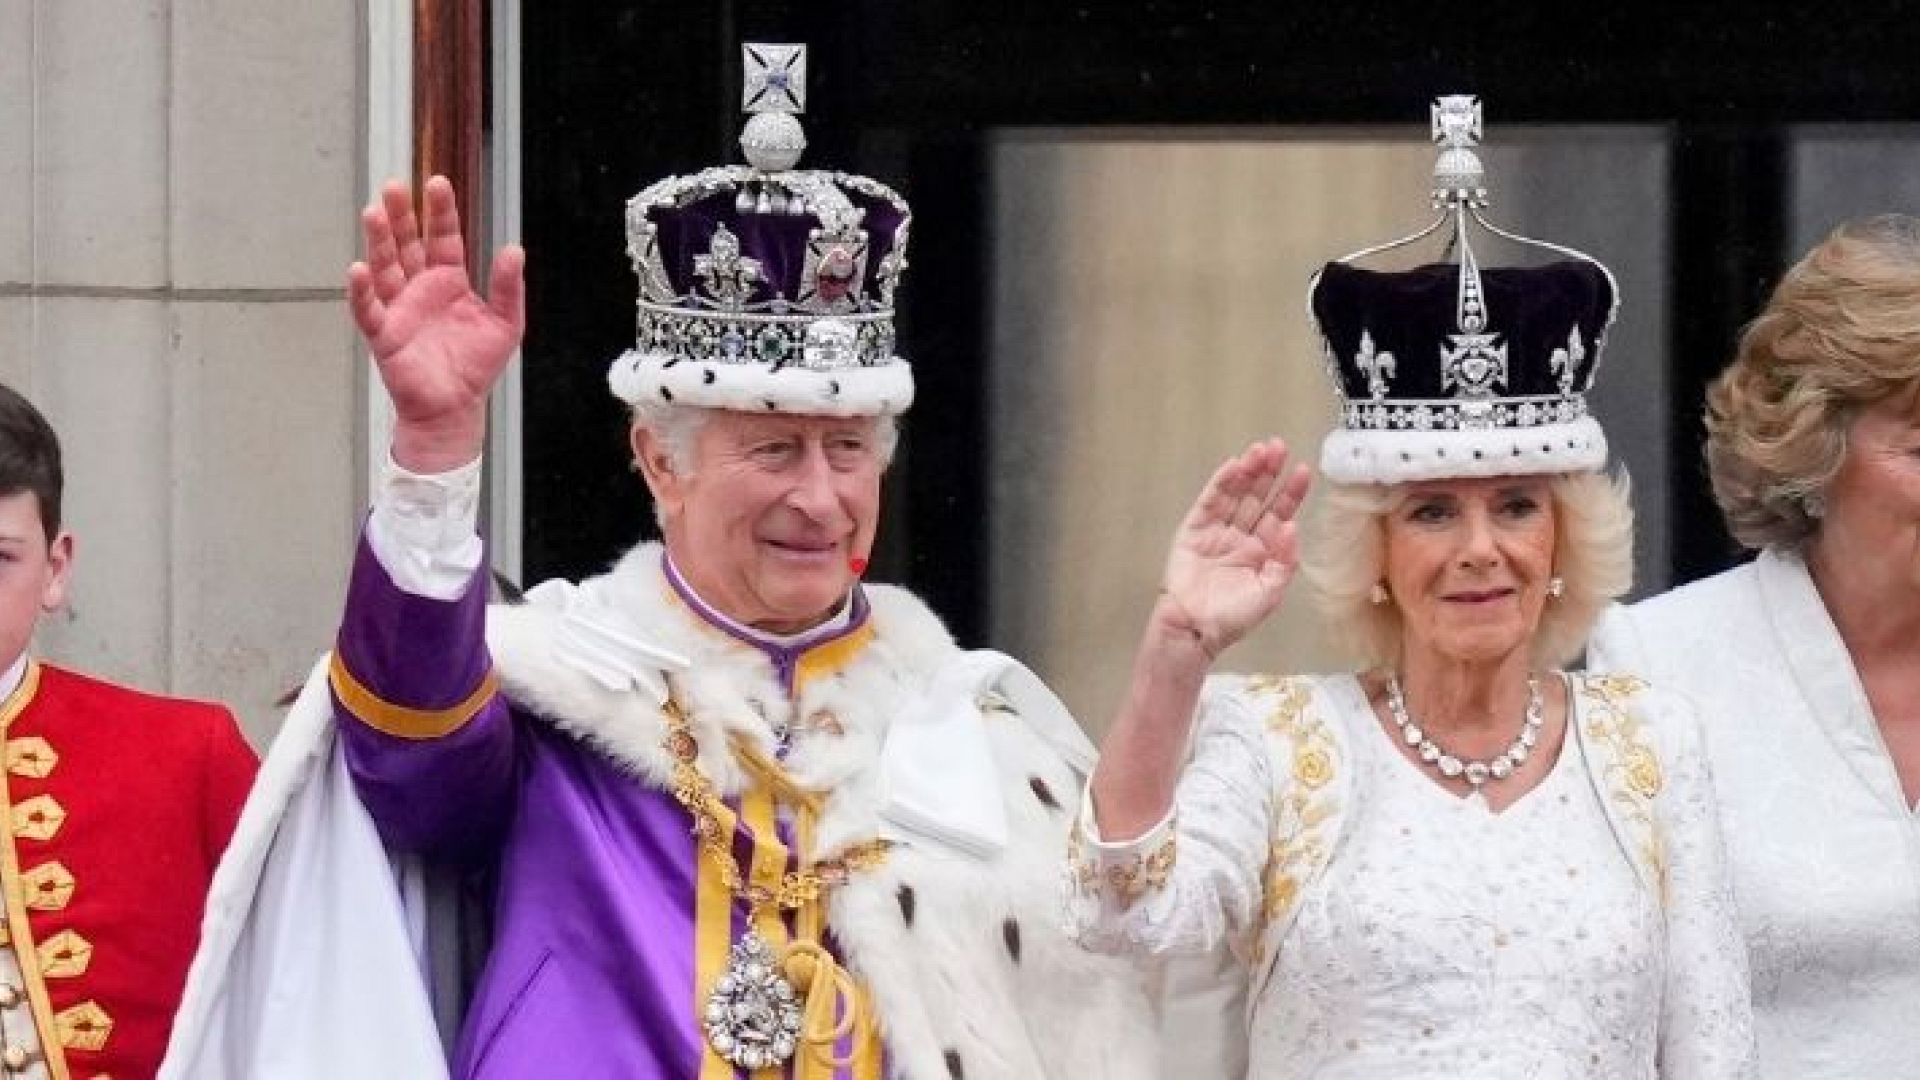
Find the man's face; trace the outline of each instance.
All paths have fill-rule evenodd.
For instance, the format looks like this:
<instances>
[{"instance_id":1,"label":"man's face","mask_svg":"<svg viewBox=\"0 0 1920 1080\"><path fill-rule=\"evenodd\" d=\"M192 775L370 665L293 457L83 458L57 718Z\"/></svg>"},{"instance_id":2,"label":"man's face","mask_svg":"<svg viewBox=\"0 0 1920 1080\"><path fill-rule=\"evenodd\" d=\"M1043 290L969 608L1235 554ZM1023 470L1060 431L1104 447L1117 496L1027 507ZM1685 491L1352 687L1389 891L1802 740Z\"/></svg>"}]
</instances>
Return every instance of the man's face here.
<instances>
[{"instance_id":1,"label":"man's face","mask_svg":"<svg viewBox=\"0 0 1920 1080\"><path fill-rule=\"evenodd\" d=\"M635 428L634 446L663 514L668 551L696 593L734 620L775 633L795 633L817 625L834 612L858 577L849 563L868 558L876 526L883 465L878 448L878 419L871 417L841 418L713 411L697 432L691 471L679 474L654 433Z\"/></svg>"},{"instance_id":2,"label":"man's face","mask_svg":"<svg viewBox=\"0 0 1920 1080\"><path fill-rule=\"evenodd\" d=\"M27 648L40 615L56 608L63 602L72 549L72 537L63 532L50 543L45 536L38 497L30 491L0 497L0 667L10 666Z\"/></svg>"}]
</instances>

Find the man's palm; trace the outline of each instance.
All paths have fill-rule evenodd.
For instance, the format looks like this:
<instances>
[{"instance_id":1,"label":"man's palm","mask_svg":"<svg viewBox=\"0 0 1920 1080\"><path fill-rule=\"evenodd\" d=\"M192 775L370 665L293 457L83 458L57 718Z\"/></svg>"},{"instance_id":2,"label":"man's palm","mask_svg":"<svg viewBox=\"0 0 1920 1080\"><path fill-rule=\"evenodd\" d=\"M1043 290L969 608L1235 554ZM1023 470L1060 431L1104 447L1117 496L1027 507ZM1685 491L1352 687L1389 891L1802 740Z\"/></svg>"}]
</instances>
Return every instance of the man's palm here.
<instances>
[{"instance_id":1,"label":"man's palm","mask_svg":"<svg viewBox=\"0 0 1920 1080\"><path fill-rule=\"evenodd\" d=\"M468 283L465 247L452 185L435 176L424 188L424 228L414 215L411 196L403 184L389 183L362 218L367 259L349 268L349 291L354 320L368 343L396 412L396 447L414 432L431 431L444 443L472 444L474 454L483 435L486 397L520 342L524 329L524 253L514 244L502 248L493 259L488 299L483 300Z\"/></svg>"},{"instance_id":2,"label":"man's palm","mask_svg":"<svg viewBox=\"0 0 1920 1080\"><path fill-rule=\"evenodd\" d=\"M385 322L369 343L399 419L430 422L483 401L520 341L520 330L484 304L469 286L464 268L433 267L412 278L403 292L387 308Z\"/></svg>"}]
</instances>

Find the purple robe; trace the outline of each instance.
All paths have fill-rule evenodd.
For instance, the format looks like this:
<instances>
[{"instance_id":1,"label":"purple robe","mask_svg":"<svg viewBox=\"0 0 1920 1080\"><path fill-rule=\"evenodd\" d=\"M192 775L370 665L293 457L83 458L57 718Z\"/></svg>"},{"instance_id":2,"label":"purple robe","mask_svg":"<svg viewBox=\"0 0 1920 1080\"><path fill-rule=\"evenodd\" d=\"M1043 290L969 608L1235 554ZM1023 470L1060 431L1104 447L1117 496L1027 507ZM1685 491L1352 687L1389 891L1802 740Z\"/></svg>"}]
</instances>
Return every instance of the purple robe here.
<instances>
[{"instance_id":1,"label":"purple robe","mask_svg":"<svg viewBox=\"0 0 1920 1080\"><path fill-rule=\"evenodd\" d=\"M495 686L486 642L484 569L459 600L443 602L406 594L394 584L363 541L357 556L337 649L335 711L356 789L390 848L497 868L493 943L455 1049L452 1074L459 1079L685 1080L735 1074L716 1070L697 1017L705 994L699 957L702 881L712 897L712 860L702 858L681 803L567 733L515 707ZM791 836L768 815L758 837L745 811L732 848L742 868L773 850L790 869ZM852 1080L879 1075L877 1041L835 1076ZM719 894L727 908L725 937L743 932L749 915L744 901ZM864 627L865 604L856 604L855 616L839 635L803 643L802 649L821 649ZM797 657L772 655L768 661L787 677ZM689 619L700 608L689 596Z\"/></svg>"}]
</instances>

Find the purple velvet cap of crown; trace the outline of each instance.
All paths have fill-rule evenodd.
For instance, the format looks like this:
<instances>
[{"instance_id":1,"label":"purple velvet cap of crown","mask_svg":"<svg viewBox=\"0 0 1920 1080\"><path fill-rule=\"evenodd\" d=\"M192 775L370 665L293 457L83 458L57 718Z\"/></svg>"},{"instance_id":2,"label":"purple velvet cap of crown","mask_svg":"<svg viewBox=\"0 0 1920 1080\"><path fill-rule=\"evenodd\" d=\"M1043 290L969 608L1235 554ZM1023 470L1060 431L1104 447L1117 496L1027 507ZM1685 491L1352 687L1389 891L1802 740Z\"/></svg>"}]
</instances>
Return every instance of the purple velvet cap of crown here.
<instances>
[{"instance_id":1,"label":"purple velvet cap of crown","mask_svg":"<svg viewBox=\"0 0 1920 1080\"><path fill-rule=\"evenodd\" d=\"M1337 366L1341 395L1351 401L1372 400L1369 374L1360 365L1363 332L1376 352L1393 356L1395 371L1385 382L1384 401L1446 399L1458 392L1444 385L1442 354L1461 331L1458 314L1459 265L1433 264L1402 272L1375 271L1332 262L1324 268L1312 297L1312 310ZM1571 393L1582 393L1590 386L1604 332L1612 319L1615 299L1609 279L1595 263L1567 260L1535 267L1481 267L1480 272L1487 321L1483 332L1497 334L1507 351L1507 378L1496 392L1501 398L1560 395L1562 374L1554 365L1554 353L1568 350L1571 331L1578 329L1584 359L1572 373Z\"/></svg>"},{"instance_id":2,"label":"purple velvet cap of crown","mask_svg":"<svg viewBox=\"0 0 1920 1080\"><path fill-rule=\"evenodd\" d=\"M628 246L639 280L635 347L614 361L608 375L611 390L630 405L655 402L752 411L768 410L824 415L896 415L910 407L914 393L911 367L896 352L892 304L904 270L910 215L905 200L877 181L847 174L805 170L766 172L747 166L726 166L657 182L628 202Z\"/></svg>"},{"instance_id":3,"label":"purple velvet cap of crown","mask_svg":"<svg viewBox=\"0 0 1920 1080\"><path fill-rule=\"evenodd\" d=\"M762 273L745 300L755 308L778 299L796 303L805 291L802 280L811 233L822 225L814 214L743 212L736 207L736 192L729 188L682 206L658 206L648 209L646 218L656 226L662 266L675 293L684 297L700 290L695 260L709 253L718 227L723 226L738 238L741 257L757 261ZM866 239L865 273L850 292L856 310L880 310L887 306L880 295L879 278L884 258L894 250L905 214L890 201L841 184L838 188L854 206L865 211L860 228Z\"/></svg>"},{"instance_id":4,"label":"purple velvet cap of crown","mask_svg":"<svg viewBox=\"0 0 1920 1080\"><path fill-rule=\"evenodd\" d=\"M1367 270L1338 262L1326 265L1315 283L1309 305L1323 337L1329 371L1344 404L1340 423L1322 445L1321 469L1331 480L1357 483L1394 483L1425 479L1589 471L1605 466L1606 438L1584 402L1617 304L1614 288L1606 271L1595 262L1571 259L1533 267L1480 267L1476 308L1462 301L1460 266L1440 263L1397 272ZM1477 327L1463 326L1463 315L1477 311L1483 322Z\"/></svg>"}]
</instances>

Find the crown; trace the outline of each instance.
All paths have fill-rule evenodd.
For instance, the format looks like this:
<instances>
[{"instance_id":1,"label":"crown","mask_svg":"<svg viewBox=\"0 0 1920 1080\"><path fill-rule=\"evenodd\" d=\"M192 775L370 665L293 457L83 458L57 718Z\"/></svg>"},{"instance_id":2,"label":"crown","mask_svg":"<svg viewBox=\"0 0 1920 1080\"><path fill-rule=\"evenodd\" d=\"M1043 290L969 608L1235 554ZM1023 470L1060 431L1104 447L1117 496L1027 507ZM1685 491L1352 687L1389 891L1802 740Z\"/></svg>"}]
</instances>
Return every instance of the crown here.
<instances>
[{"instance_id":1,"label":"crown","mask_svg":"<svg viewBox=\"0 0 1920 1080\"><path fill-rule=\"evenodd\" d=\"M1449 477L1585 471L1602 468L1608 452L1604 435L1585 402L1618 301L1614 277L1600 261L1573 249L1519 235L1492 224L1483 214L1490 201L1477 148L1482 136L1482 105L1470 95L1439 97L1432 109L1432 138L1441 147L1434 169L1433 220L1415 234L1335 259L1315 275L1309 289L1309 312L1320 331L1328 373L1343 405L1340 426L1323 442L1321 471L1337 482L1388 482ZM1445 229L1453 260L1404 271L1369 270L1355 263L1417 242ZM1483 266L1470 241L1469 226L1553 256L1540 266Z\"/></svg>"},{"instance_id":2,"label":"crown","mask_svg":"<svg viewBox=\"0 0 1920 1080\"><path fill-rule=\"evenodd\" d=\"M806 48L800 45L744 44L743 108L749 115L739 142L748 164L722 166L654 182L632 198L625 209L628 252L639 281L635 348L616 359L608 375L613 392L631 404L657 400L718 408L837 415L893 414L906 410L913 398L911 368L896 352L893 299L906 265L910 210L899 194L875 180L846 173L795 169L807 141L797 115L805 110Z\"/></svg>"}]
</instances>

